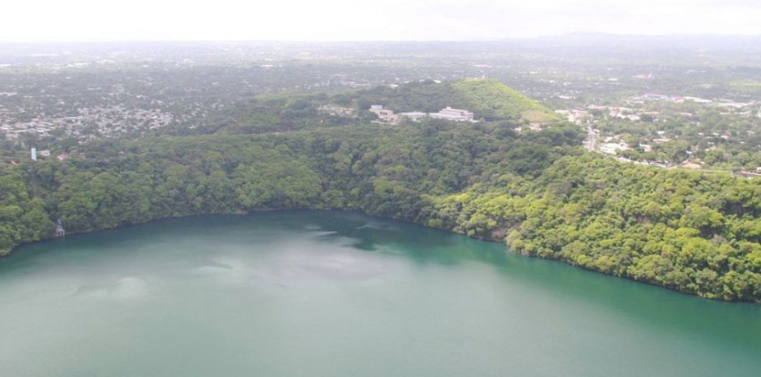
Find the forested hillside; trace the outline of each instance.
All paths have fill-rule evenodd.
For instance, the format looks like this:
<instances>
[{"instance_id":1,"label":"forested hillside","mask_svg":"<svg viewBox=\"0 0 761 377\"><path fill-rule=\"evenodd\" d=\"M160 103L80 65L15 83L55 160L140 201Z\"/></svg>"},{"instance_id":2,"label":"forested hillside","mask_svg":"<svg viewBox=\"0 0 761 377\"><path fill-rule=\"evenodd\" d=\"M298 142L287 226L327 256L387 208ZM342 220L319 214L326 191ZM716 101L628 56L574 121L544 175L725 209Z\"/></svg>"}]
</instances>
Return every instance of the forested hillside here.
<instances>
[{"instance_id":1,"label":"forested hillside","mask_svg":"<svg viewBox=\"0 0 761 377\"><path fill-rule=\"evenodd\" d=\"M558 159L535 180L530 181L507 174L500 177L500 182L476 184L463 193L440 198L436 202L428 224L486 238L501 237L507 228L506 240L513 250L521 254L561 260L589 269L651 283L710 298L759 302L761 298L761 201L761 185L758 181L690 171L660 169L618 162L591 154L568 156Z\"/></svg>"},{"instance_id":2,"label":"forested hillside","mask_svg":"<svg viewBox=\"0 0 761 377\"><path fill-rule=\"evenodd\" d=\"M753 180L624 164L584 152L580 146L584 132L569 124L556 124L541 132L513 130L519 119L471 124L432 120L397 125L355 124L277 133L234 134L230 131L194 136L164 136L134 140L107 140L80 145L79 153L66 161L48 160L0 166L0 250L5 253L18 244L52 237L53 221L60 218L70 232L85 232L145 222L156 219L189 215L311 208L353 210L418 223L495 241L506 240L517 253L566 261L579 266L711 298L761 302L761 182Z\"/></svg>"}]
</instances>

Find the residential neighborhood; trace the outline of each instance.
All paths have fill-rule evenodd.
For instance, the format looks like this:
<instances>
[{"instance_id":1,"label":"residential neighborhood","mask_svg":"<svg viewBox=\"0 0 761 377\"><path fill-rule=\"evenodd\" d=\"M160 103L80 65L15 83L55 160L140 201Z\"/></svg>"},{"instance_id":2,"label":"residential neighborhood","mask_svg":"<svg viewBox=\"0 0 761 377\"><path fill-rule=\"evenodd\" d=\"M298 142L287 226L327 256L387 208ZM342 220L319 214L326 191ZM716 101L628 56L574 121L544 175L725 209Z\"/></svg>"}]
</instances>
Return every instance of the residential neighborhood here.
<instances>
[{"instance_id":1,"label":"residential neighborhood","mask_svg":"<svg viewBox=\"0 0 761 377\"><path fill-rule=\"evenodd\" d=\"M586 128L588 136L585 145L588 150L612 156L621 161L642 163L660 167L678 166L688 169L700 169L706 165L704 155L727 145L743 145L757 136L752 125L761 123L761 102L754 100L742 102L724 98L710 99L695 97L647 93L627 98L624 106L591 104L583 108L575 108L555 111L569 121Z\"/></svg>"},{"instance_id":2,"label":"residential neighborhood","mask_svg":"<svg viewBox=\"0 0 761 377\"><path fill-rule=\"evenodd\" d=\"M40 137L49 136L56 136L73 137L81 139L89 139L119 135L136 131L154 130L172 123L174 119L173 115L157 109L146 110L140 109L128 109L122 106L116 106L109 108L83 108L77 109L77 115L67 116L35 117L28 121L15 121L0 114L0 131L4 133L6 138L15 139L24 134L33 134Z\"/></svg>"}]
</instances>

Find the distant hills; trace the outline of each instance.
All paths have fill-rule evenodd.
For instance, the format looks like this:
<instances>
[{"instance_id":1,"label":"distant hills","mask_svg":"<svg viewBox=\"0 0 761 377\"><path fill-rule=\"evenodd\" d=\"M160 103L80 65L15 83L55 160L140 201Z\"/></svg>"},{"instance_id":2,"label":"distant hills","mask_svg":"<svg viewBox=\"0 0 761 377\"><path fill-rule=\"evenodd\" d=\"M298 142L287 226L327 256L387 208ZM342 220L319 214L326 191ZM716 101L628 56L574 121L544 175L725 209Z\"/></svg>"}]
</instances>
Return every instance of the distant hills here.
<instances>
[{"instance_id":1,"label":"distant hills","mask_svg":"<svg viewBox=\"0 0 761 377\"><path fill-rule=\"evenodd\" d=\"M105 42L14 43L0 41L0 64L24 65L29 64L53 65L80 62L94 62L106 60L123 63L128 62L174 61L186 64L205 62L222 63L258 62L329 61L354 62L358 61L376 64L378 59L390 59L406 62L430 59L436 62L451 62L491 59L502 59L524 61L539 53L546 56L598 61L619 56L622 50L646 56L654 52L668 55L675 50L692 52L687 57L697 58L705 56L706 51L743 56L748 53L757 54L761 49L761 36L714 35L622 35L595 33L576 33L566 35L529 38L471 41L397 41L375 42L297 42L275 41L205 41ZM519 54L531 51L528 58Z\"/></svg>"},{"instance_id":2,"label":"distant hills","mask_svg":"<svg viewBox=\"0 0 761 377\"><path fill-rule=\"evenodd\" d=\"M682 35L647 35L625 34L591 33L572 33L567 35L539 37L531 40L541 43L561 43L565 45L591 45L608 44L638 46L651 46L655 43L662 45L694 48L711 46L725 48L735 47L749 45L756 47L761 40L761 35L719 35L715 34L691 35L686 34ZM517 39L513 41L526 40L527 39Z\"/></svg>"}]
</instances>

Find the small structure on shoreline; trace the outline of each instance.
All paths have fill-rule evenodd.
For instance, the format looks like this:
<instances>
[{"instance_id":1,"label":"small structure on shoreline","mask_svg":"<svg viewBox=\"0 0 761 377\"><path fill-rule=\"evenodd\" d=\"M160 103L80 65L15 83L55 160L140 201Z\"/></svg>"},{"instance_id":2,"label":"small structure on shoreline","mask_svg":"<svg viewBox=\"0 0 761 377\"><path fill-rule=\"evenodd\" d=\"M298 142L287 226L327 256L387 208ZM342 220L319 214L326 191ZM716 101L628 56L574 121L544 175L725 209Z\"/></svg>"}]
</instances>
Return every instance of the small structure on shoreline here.
<instances>
[{"instance_id":1,"label":"small structure on shoreline","mask_svg":"<svg viewBox=\"0 0 761 377\"><path fill-rule=\"evenodd\" d=\"M65 230L62 225L62 223L60 219L58 219L57 222L55 231L54 236L56 238L61 238L65 237Z\"/></svg>"}]
</instances>

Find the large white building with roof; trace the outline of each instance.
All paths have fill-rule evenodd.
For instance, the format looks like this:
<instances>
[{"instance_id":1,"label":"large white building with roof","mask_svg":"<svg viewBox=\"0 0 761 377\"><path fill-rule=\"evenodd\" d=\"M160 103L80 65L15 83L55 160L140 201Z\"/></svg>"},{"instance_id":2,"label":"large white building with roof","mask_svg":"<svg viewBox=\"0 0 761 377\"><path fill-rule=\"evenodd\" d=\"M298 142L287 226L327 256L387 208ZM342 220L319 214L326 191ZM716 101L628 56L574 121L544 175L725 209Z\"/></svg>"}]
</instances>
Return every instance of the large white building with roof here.
<instances>
[{"instance_id":1,"label":"large white building with roof","mask_svg":"<svg viewBox=\"0 0 761 377\"><path fill-rule=\"evenodd\" d=\"M440 119L456 121L468 121L472 122L474 117L473 113L469 111L460 109L455 109L450 107L446 107L437 113L430 113L429 116L435 119Z\"/></svg>"}]
</instances>

